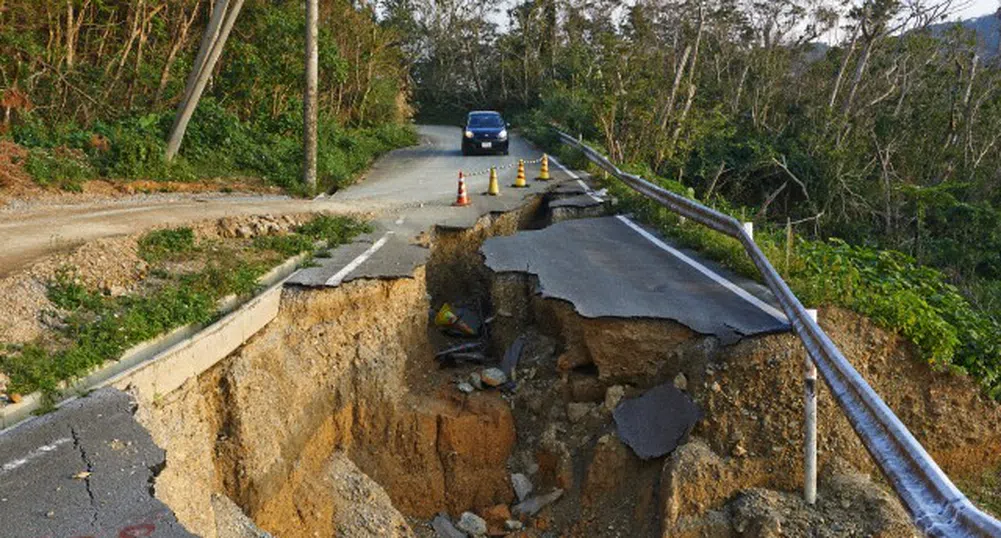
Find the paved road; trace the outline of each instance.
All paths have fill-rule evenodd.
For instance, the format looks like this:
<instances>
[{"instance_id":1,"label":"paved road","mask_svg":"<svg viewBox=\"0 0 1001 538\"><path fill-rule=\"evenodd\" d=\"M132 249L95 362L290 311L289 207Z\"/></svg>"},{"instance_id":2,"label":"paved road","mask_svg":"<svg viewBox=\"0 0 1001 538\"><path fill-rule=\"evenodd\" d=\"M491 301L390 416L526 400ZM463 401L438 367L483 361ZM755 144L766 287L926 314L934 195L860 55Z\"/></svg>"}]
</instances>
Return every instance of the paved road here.
<instances>
[{"instance_id":1,"label":"paved road","mask_svg":"<svg viewBox=\"0 0 1001 538\"><path fill-rule=\"evenodd\" d=\"M104 389L66 405L58 412L28 422L0 436L0 535L5 538L78 537L111 538L148 536L155 537L192 537L176 520L170 510L149 493L154 470L165 462L164 452L154 444L150 436L133 418L130 398L123 393L110 389Z\"/></svg>"},{"instance_id":2,"label":"paved road","mask_svg":"<svg viewBox=\"0 0 1001 538\"><path fill-rule=\"evenodd\" d=\"M572 178L554 162L550 165L551 182L534 181L539 173L539 164L531 163L525 167L529 188L515 189L510 187L516 176L516 165L519 160L536 161L542 154L518 136L512 136L509 156L463 156L460 147L461 130L457 127L441 126L420 126L421 142L420 146L396 150L378 161L363 182L338 192L330 198L333 202L349 206L375 206L385 208L377 219L377 231L356 244L336 252L333 258L319 261L321 266L305 270L292 279L291 283L306 286L338 285L359 278L383 278L411 275L413 267L426 261L428 250L412 246L413 238L435 226L465 228L473 225L479 217L488 213L508 211L519 207L527 197L535 195ZM457 192L457 177L460 170L467 174L467 189L473 204L466 207L453 207ZM501 195L496 197L485 196L489 181L488 168L497 166Z\"/></svg>"},{"instance_id":3,"label":"paved road","mask_svg":"<svg viewBox=\"0 0 1001 538\"><path fill-rule=\"evenodd\" d=\"M669 319L677 321L699 333L716 335L724 344L732 344L744 336L788 330L786 317L778 310L764 288L743 280L690 252L686 253L625 217L604 217L561 222L541 230L521 232L513 236L488 239L482 248L488 268L496 272L526 272L539 277L538 291L543 296L569 301L582 316L590 318L604 317Z\"/></svg>"}]
</instances>

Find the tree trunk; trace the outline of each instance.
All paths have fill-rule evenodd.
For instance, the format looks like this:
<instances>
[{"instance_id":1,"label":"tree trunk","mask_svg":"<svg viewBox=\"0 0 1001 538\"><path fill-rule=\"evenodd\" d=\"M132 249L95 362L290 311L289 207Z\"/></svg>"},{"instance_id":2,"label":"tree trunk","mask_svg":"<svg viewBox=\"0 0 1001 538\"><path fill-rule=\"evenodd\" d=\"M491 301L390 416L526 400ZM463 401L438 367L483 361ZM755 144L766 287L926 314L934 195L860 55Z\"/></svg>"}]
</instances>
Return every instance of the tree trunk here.
<instances>
[{"instance_id":1,"label":"tree trunk","mask_svg":"<svg viewBox=\"0 0 1001 538\"><path fill-rule=\"evenodd\" d=\"M199 78L201 77L206 59L213 48L218 38L220 31L228 6L229 0L216 0L208 23L205 30L200 46L189 75L181 102L182 106L188 101Z\"/></svg>"},{"instance_id":2,"label":"tree trunk","mask_svg":"<svg viewBox=\"0 0 1001 538\"><path fill-rule=\"evenodd\" d=\"M178 152L188 124L213 70L219 58L245 0L236 0L233 6L226 15L220 34L214 41L211 50L206 56L190 95L181 102L168 142L166 153L166 160L171 161ZM217 4L227 4L229 0L218 0Z\"/></svg>"},{"instance_id":3,"label":"tree trunk","mask_svg":"<svg viewBox=\"0 0 1001 538\"><path fill-rule=\"evenodd\" d=\"M306 81L304 95L304 183L310 193L315 192L317 185L317 163L318 85L318 0L307 0L306 5L307 12L306 23Z\"/></svg>"}]
</instances>

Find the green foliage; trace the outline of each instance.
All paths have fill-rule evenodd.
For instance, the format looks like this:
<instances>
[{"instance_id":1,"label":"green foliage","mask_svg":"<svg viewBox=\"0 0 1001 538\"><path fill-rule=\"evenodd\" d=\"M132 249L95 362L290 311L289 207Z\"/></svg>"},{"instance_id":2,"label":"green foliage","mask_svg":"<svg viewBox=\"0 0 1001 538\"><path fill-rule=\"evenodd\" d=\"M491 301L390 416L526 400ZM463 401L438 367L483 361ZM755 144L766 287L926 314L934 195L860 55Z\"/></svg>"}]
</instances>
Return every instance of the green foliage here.
<instances>
[{"instance_id":1,"label":"green foliage","mask_svg":"<svg viewBox=\"0 0 1001 538\"><path fill-rule=\"evenodd\" d=\"M298 255L299 253L312 251L314 247L313 242L307 237L302 235L294 234L293 235L259 236L254 239L254 247L261 250L268 250L277 252L287 257Z\"/></svg>"},{"instance_id":2,"label":"green foliage","mask_svg":"<svg viewBox=\"0 0 1001 538\"><path fill-rule=\"evenodd\" d=\"M82 192L82 181L95 178L96 172L88 162L74 155L57 153L47 149L34 149L29 154L25 164L25 169L40 186L54 186L66 191L77 192Z\"/></svg>"},{"instance_id":3,"label":"green foliage","mask_svg":"<svg viewBox=\"0 0 1001 538\"><path fill-rule=\"evenodd\" d=\"M195 238L193 230L188 227L155 230L147 233L138 241L140 257L149 262L156 262L166 258L186 253L195 248Z\"/></svg>"}]
</instances>

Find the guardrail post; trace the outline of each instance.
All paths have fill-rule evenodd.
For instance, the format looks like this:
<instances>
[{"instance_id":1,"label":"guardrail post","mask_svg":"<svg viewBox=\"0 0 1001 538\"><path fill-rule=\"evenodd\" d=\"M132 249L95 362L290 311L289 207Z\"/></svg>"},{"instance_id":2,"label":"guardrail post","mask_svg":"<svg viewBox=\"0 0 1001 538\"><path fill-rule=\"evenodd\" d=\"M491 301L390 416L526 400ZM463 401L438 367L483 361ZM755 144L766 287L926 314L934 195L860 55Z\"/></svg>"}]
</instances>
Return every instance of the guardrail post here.
<instances>
[{"instance_id":1,"label":"guardrail post","mask_svg":"<svg viewBox=\"0 0 1001 538\"><path fill-rule=\"evenodd\" d=\"M817 475L817 368L808 351L805 360L805 435L804 446L805 450L804 471L804 499L807 504L813 505L816 501ZM808 309L807 312L813 320L817 321L818 311L814 309Z\"/></svg>"},{"instance_id":2,"label":"guardrail post","mask_svg":"<svg viewBox=\"0 0 1001 538\"><path fill-rule=\"evenodd\" d=\"M744 222L743 224L743 228L745 232L749 235L749 236L753 241L754 235L754 223L752 222Z\"/></svg>"}]
</instances>

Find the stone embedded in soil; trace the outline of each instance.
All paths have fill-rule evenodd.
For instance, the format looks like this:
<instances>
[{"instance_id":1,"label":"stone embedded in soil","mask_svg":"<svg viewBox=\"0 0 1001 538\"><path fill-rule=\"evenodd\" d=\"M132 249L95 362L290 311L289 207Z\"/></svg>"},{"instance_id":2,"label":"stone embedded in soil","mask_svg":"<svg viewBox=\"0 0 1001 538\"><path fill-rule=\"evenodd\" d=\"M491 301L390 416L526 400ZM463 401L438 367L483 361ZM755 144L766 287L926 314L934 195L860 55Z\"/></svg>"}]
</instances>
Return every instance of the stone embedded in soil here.
<instances>
[{"instance_id":1,"label":"stone embedded in soil","mask_svg":"<svg viewBox=\"0 0 1001 538\"><path fill-rule=\"evenodd\" d=\"M523 501L530 495L533 490L533 485L530 479L522 473L516 473L511 475L511 482L514 490L519 501Z\"/></svg>"},{"instance_id":2,"label":"stone embedded in soil","mask_svg":"<svg viewBox=\"0 0 1001 538\"><path fill-rule=\"evenodd\" d=\"M547 506L560 498L564 494L564 489L557 489L547 494L533 497L514 506L512 512L518 516L524 515L529 517L533 516Z\"/></svg>"},{"instance_id":3,"label":"stone embedded in soil","mask_svg":"<svg viewBox=\"0 0 1001 538\"><path fill-rule=\"evenodd\" d=\"M506 520L504 526L506 530L511 531L518 531L522 529L524 525L520 521L516 520Z\"/></svg>"},{"instance_id":4,"label":"stone embedded in soil","mask_svg":"<svg viewBox=\"0 0 1001 538\"><path fill-rule=\"evenodd\" d=\"M614 411L624 396L625 394L625 388L620 385L615 385L607 389L604 400L604 406L610 411Z\"/></svg>"},{"instance_id":5,"label":"stone embedded in soil","mask_svg":"<svg viewBox=\"0 0 1001 538\"><path fill-rule=\"evenodd\" d=\"M575 402L567 404L567 414L569 419L573 424L578 422L589 414L593 406L587 403L578 403Z\"/></svg>"},{"instance_id":6,"label":"stone embedded in soil","mask_svg":"<svg viewBox=\"0 0 1001 538\"><path fill-rule=\"evenodd\" d=\"M480 375L484 384L493 387L497 387L507 382L508 379L504 372L497 368L488 368L483 370Z\"/></svg>"},{"instance_id":7,"label":"stone embedded in soil","mask_svg":"<svg viewBox=\"0 0 1001 538\"><path fill-rule=\"evenodd\" d=\"M476 388L478 390L483 390L483 384L481 376L478 372L472 372L469 377L469 384Z\"/></svg>"},{"instance_id":8,"label":"stone embedded in soil","mask_svg":"<svg viewBox=\"0 0 1001 538\"><path fill-rule=\"evenodd\" d=\"M438 514L431 523L431 525L438 538L467 538L466 534L455 527L447 516L443 514Z\"/></svg>"},{"instance_id":9,"label":"stone embedded in soil","mask_svg":"<svg viewBox=\"0 0 1001 538\"><path fill-rule=\"evenodd\" d=\"M456 526L460 530L474 536L481 536L486 534L487 530L487 525L484 519L470 512L464 512L461 516Z\"/></svg>"},{"instance_id":10,"label":"stone embedded in soil","mask_svg":"<svg viewBox=\"0 0 1001 538\"><path fill-rule=\"evenodd\" d=\"M470 383L462 382L457 384L458 390L464 393L469 394L473 393L476 389Z\"/></svg>"},{"instance_id":11,"label":"stone embedded in soil","mask_svg":"<svg viewBox=\"0 0 1001 538\"><path fill-rule=\"evenodd\" d=\"M675 387L682 391L687 391L688 386L688 382L687 378L684 373L678 373L674 378L673 383Z\"/></svg>"}]
</instances>

